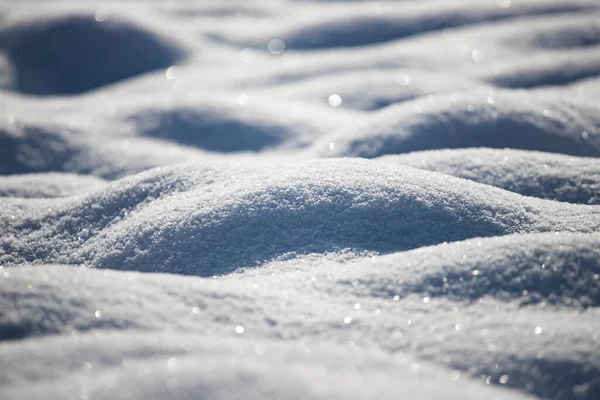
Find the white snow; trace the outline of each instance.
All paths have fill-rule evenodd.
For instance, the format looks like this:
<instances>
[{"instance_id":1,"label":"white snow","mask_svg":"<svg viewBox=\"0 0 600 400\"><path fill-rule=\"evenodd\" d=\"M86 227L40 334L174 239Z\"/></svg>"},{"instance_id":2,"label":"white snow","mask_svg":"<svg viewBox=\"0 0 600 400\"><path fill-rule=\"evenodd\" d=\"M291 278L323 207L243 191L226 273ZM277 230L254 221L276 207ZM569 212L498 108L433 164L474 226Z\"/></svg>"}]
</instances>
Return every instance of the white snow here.
<instances>
[{"instance_id":1,"label":"white snow","mask_svg":"<svg viewBox=\"0 0 600 400\"><path fill-rule=\"evenodd\" d=\"M507 149L493 149L477 148L475 149L465 149L415 152L408 154L384 156L381 160L443 173L498 187L524 195L574 203L591 204L600 204L600 163L594 158L587 158L548 153Z\"/></svg>"},{"instance_id":2,"label":"white snow","mask_svg":"<svg viewBox=\"0 0 600 400\"><path fill-rule=\"evenodd\" d=\"M0 7L0 399L183 399L264 398L567 399L596 400L600 395L600 4L594 0L294 1L290 0L123 2L92 1L75 3L66 1L5 1Z\"/></svg>"}]
</instances>

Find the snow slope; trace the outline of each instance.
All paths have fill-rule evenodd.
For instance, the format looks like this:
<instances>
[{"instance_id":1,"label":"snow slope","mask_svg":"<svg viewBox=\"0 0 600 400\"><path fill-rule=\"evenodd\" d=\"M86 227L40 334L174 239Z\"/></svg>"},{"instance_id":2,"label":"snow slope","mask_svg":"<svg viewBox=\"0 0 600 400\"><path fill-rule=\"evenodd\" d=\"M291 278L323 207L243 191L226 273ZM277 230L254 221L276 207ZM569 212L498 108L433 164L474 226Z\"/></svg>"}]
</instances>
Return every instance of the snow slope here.
<instances>
[{"instance_id":1,"label":"snow slope","mask_svg":"<svg viewBox=\"0 0 600 400\"><path fill-rule=\"evenodd\" d=\"M462 399L596 399L600 397L600 6L595 0L556 0L256 1L74 2L48 1L6 1L0 4L0 385L1 399L371 398Z\"/></svg>"}]
</instances>

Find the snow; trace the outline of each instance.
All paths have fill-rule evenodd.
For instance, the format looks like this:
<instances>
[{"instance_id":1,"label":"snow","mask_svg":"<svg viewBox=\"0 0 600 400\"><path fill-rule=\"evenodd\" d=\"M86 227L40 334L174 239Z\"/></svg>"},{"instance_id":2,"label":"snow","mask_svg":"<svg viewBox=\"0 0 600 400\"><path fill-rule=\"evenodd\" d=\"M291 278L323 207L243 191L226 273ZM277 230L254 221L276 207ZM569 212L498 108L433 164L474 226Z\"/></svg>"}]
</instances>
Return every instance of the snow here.
<instances>
[{"instance_id":1,"label":"snow","mask_svg":"<svg viewBox=\"0 0 600 400\"><path fill-rule=\"evenodd\" d=\"M168 67L179 60L184 54L174 46L168 46L160 42L150 34L132 25L119 23L114 18L98 23L98 18L90 15L74 15L66 17L52 18L5 27L0 41L4 42L4 49L16 72L15 80L13 89L21 93L42 95L79 93L147 72ZM72 41L77 37L85 40ZM68 47L61 44L66 42L70 43Z\"/></svg>"},{"instance_id":2,"label":"snow","mask_svg":"<svg viewBox=\"0 0 600 400\"><path fill-rule=\"evenodd\" d=\"M350 352L343 348L332 346L310 348L296 345L288 346L257 340L240 341L207 335L207 340L199 340L195 335L174 333L158 334L107 332L96 335L82 335L76 340L66 340L62 337L49 337L38 343L28 342L21 346L8 345L2 348L2 356L22 359L41 352L38 366L47 368L51 375L51 381L38 378L36 372L24 364L17 364L14 373L30 377L36 386L18 385L2 387L3 398L13 399L16 392L28 398L61 399L71 395L87 398L117 399L142 398L190 399L199 398L218 399L226 396L255 399L284 396L291 399L317 398L352 399L358 397L368 399L396 397L399 390L418 399L446 397L455 398L476 399L483 394L498 399L531 398L467 381L455 382L457 374L441 370L426 363L417 364L410 358L400 357L392 363L374 351L370 353ZM67 362L62 354L72 354L81 362ZM98 348L103 348L103 356L99 357ZM394 380L388 379L393 372Z\"/></svg>"},{"instance_id":3,"label":"snow","mask_svg":"<svg viewBox=\"0 0 600 400\"><path fill-rule=\"evenodd\" d=\"M506 149L496 149L477 148L467 149L416 152L402 155L392 155L381 157L380 160L443 173L501 188L524 195L573 203L590 204L599 204L600 164L593 158L566 156L560 154Z\"/></svg>"},{"instance_id":4,"label":"snow","mask_svg":"<svg viewBox=\"0 0 600 400\"><path fill-rule=\"evenodd\" d=\"M595 132L600 121L600 110L589 103L564 98L557 94L555 98L547 93L542 97L520 91L514 92L481 90L466 95L458 94L442 95L389 106L367 118L363 122L351 128L344 128L321 137L314 143L313 148L317 154L324 155L370 157L421 150L471 147L510 148L551 152L580 156L600 156L600 136L596 133L590 136L589 131ZM325 145L335 143L333 150Z\"/></svg>"},{"instance_id":5,"label":"snow","mask_svg":"<svg viewBox=\"0 0 600 400\"><path fill-rule=\"evenodd\" d=\"M276 162L187 164L153 170L117 181L93 193L52 203L46 200L7 199L0 214L9 223L0 242L8 251L0 259L5 263L33 262L83 264L103 268L179 273L206 276L228 273L238 268L259 264L289 252L304 253L327 252L348 248L360 251L390 252L463 239L523 232L564 231L594 232L600 228L600 208L551 202L520 196L491 187L422 170L359 159Z\"/></svg>"},{"instance_id":6,"label":"snow","mask_svg":"<svg viewBox=\"0 0 600 400\"><path fill-rule=\"evenodd\" d=\"M43 198L66 197L83 192L87 192L95 190L104 186L107 182L102 179L88 175L81 175L66 173L40 173L36 174L6 175L0 177L0 197L30 198Z\"/></svg>"},{"instance_id":7,"label":"snow","mask_svg":"<svg viewBox=\"0 0 600 400\"><path fill-rule=\"evenodd\" d=\"M88 362L109 382L136 372L136 359L149 364L145 381L162 388L170 377L165 361L172 357L189 359L183 375L197 371L195 389L207 379L210 388L226 394L231 382L202 368L248 371L276 386L288 384L288 379L307 379L303 386L319 388L311 374L329 377L339 373L338 361L355 373L360 371L365 398L390 386L427 397L440 395L429 391L442 389L460 399L468 395L469 375L498 383L501 376L508 376L507 386L526 389L542 397L569 398L575 386L584 385L593 399L598 387L597 329L599 292L597 234L545 233L470 240L375 257L365 254L314 255L271 262L262 268L214 279L56 266L17 267L6 269L8 276L3 279L2 313L0 320L5 339L35 338L3 346L3 360L19 360L34 352L39 365L11 363L13 382L27 385L50 363L68 364L43 373L56 384L62 374L80 373ZM451 381L422 382L413 390L415 363L427 369L432 361L445 367ZM116 381L101 392L119 394L123 384ZM94 376L75 379L79 385L93 384ZM389 382L381 389L368 389L380 379ZM124 385L141 399L144 389ZM298 378L295 372L281 372L290 365L303 371ZM246 358L260 356L259 367ZM355 367L356 358L367 360ZM65 377L65 386L75 384ZM505 394L518 399L517 393ZM304 356L286 354L301 352Z\"/></svg>"},{"instance_id":8,"label":"snow","mask_svg":"<svg viewBox=\"0 0 600 400\"><path fill-rule=\"evenodd\" d=\"M600 395L600 89L600 5L594 0L438 0L393 2L264 0L256 2L180 1L161 2L6 2L0 6L0 313L0 399L366 398L465 399L597 399Z\"/></svg>"}]
</instances>

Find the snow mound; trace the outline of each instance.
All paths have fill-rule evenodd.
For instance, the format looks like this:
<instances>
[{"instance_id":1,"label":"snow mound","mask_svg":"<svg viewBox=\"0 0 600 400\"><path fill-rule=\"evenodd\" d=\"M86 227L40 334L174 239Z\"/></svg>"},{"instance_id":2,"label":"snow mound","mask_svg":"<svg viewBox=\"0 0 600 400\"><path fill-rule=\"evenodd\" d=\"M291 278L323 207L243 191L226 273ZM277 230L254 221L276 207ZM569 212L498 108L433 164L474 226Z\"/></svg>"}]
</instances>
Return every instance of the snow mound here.
<instances>
[{"instance_id":1,"label":"snow mound","mask_svg":"<svg viewBox=\"0 0 600 400\"><path fill-rule=\"evenodd\" d=\"M166 68L182 59L184 52L175 45L162 40L156 35L132 23L112 18L100 22L90 15L63 15L63 16L19 22L5 26L0 30L0 47L8 56L15 72L14 90L22 93L40 95L74 94L83 92L151 71Z\"/></svg>"},{"instance_id":2,"label":"snow mound","mask_svg":"<svg viewBox=\"0 0 600 400\"><path fill-rule=\"evenodd\" d=\"M226 101L214 98L200 98L196 96L184 101L180 100L167 104L161 104L154 101L146 107L137 106L133 112L121 111L127 123L132 125L137 135L164 140L215 152L232 152L251 151L256 152L269 148L275 148L303 131L314 132L317 128L306 123L298 124L292 117L285 121L273 112L266 112L260 107L251 105L242 107L234 101Z\"/></svg>"},{"instance_id":3,"label":"snow mound","mask_svg":"<svg viewBox=\"0 0 600 400\"><path fill-rule=\"evenodd\" d=\"M511 148L552 152L582 156L600 156L600 137L596 128L600 122L600 110L590 104L566 98L548 96L542 97L514 91L482 90L479 95L442 95L428 99L391 106L374 114L356 127L346 127L316 140L311 151L323 156L341 156L376 157L381 155L433 149L471 147Z\"/></svg>"},{"instance_id":4,"label":"snow mound","mask_svg":"<svg viewBox=\"0 0 600 400\"><path fill-rule=\"evenodd\" d=\"M273 297L285 296L290 292L327 292L331 297L329 301L357 302L406 301L412 304L415 296L432 301L450 301L467 308L489 300L492 304L509 303L513 306L556 309L573 308L595 312L600 302L600 264L597 246L598 234L554 233L538 233L489 238L478 238L378 256L343 252L302 256L290 255L266 264L263 268L246 270L243 274L232 274L214 280L174 275L153 274L46 265L6 268L1 281L3 312L0 316L3 340L65 332L104 329L158 329L165 326L187 330L228 330L232 321L252 306L256 310L243 317L247 324L255 325L252 330L266 334L279 329L276 316L283 312ZM187 319L194 306L202 308L202 318L208 318L215 327L196 327L204 321ZM223 316L217 309L211 311L212 302L227 302L232 317ZM254 297L255 283L264 288L264 296ZM289 306L301 308L302 297L298 296L298 303ZM238 281L247 281L243 289L239 289ZM173 286L182 288L181 292L172 291ZM147 298L153 298L157 301L146 303ZM101 318L96 315L95 310L100 310ZM154 309L153 304L164 304Z\"/></svg>"},{"instance_id":5,"label":"snow mound","mask_svg":"<svg viewBox=\"0 0 600 400\"><path fill-rule=\"evenodd\" d=\"M560 155L559 154L503 149L479 149L438 150L418 152L400 155L382 156L379 160L443 173L501 188L524 195L572 203L593 204L600 204L600 165L596 159Z\"/></svg>"},{"instance_id":6,"label":"snow mound","mask_svg":"<svg viewBox=\"0 0 600 400\"><path fill-rule=\"evenodd\" d=\"M596 9L591 2L578 1L573 4L567 4L556 1L547 1L542 4L531 1L523 1L512 7L498 7L493 3L467 2L448 1L438 5L433 11L428 4L413 3L403 4L389 4L385 7L367 4L350 8L346 5L329 6L330 14L324 13L318 16L301 14L287 24L283 23L265 31L250 31L250 27L242 27L239 32L225 32L213 35L220 40L226 39L235 43L258 46L268 44L269 38L276 37L282 38L290 50L307 50L365 46L454 28L488 22L527 16L540 16L550 14L583 11Z\"/></svg>"},{"instance_id":7,"label":"snow mound","mask_svg":"<svg viewBox=\"0 0 600 400\"><path fill-rule=\"evenodd\" d=\"M4 127L0 127L0 174L21 174L37 172L70 171L70 162L81 150L83 146L76 136L76 132L61 129L60 125L49 123L44 125L40 124L28 124L20 126L14 124Z\"/></svg>"},{"instance_id":8,"label":"snow mound","mask_svg":"<svg viewBox=\"0 0 600 400\"><path fill-rule=\"evenodd\" d=\"M504 88L537 88L547 86L557 86L571 84L586 79L600 76L600 56L596 53L576 48L567 55L562 54L553 57L553 63L548 63L546 57L535 57L525 63L510 66L506 68L500 67L496 69L491 77L487 78L487 82L496 86Z\"/></svg>"},{"instance_id":9,"label":"snow mound","mask_svg":"<svg viewBox=\"0 0 600 400\"><path fill-rule=\"evenodd\" d=\"M208 340L189 334L134 332L121 333L108 332L92 335L80 335L77 341L59 337L30 341L21 346L8 344L0 348L1 364L11 369L13 379L4 377L0 391L3 399L65 399L74 393L83 398L114 399L195 399L200 394L205 399L218 399L239 397L258 400L267 397L294 399L395 399L399 391L416 399L444 398L451 399L478 399L483 395L500 400L532 398L524 395L466 380L457 381L452 373L423 362L417 364L409 357L398 356L392 363L373 350L370 354L358 351L349 353L345 347L333 344L304 346L292 343L276 343L258 340L248 341L209 336ZM29 358L35 353L36 364L14 362Z\"/></svg>"},{"instance_id":10,"label":"snow mound","mask_svg":"<svg viewBox=\"0 0 600 400\"><path fill-rule=\"evenodd\" d=\"M555 50L570 49L581 47L592 47L600 44L600 31L594 21L594 17L598 13L591 12L584 16L564 16L560 17L558 25L556 20L534 24L525 32L521 32L522 35L510 37L505 44L510 45L523 46L529 48L538 48Z\"/></svg>"},{"instance_id":11,"label":"snow mound","mask_svg":"<svg viewBox=\"0 0 600 400\"><path fill-rule=\"evenodd\" d=\"M65 197L71 196L79 193L96 190L104 186L106 182L103 180L92 176L84 175L68 174L49 173L45 174L36 174L5 176L0 176L0 197L44 198Z\"/></svg>"},{"instance_id":12,"label":"snow mound","mask_svg":"<svg viewBox=\"0 0 600 400\"><path fill-rule=\"evenodd\" d=\"M53 207L23 200L4 200L3 217L8 223L6 236L1 239L6 253L0 257L3 263L34 262L84 263L95 267L189 274L205 276L228 273L240 267L257 265L289 252L306 253L333 251L346 248L382 252L395 251L474 237L503 235L512 233L557 230L594 231L600 227L599 208L555 203L525 197L480 184L422 170L363 160L348 159L297 163L270 162L194 164L150 171L118 181L86 197L57 202ZM28 212L38 216L37 222L26 218Z\"/></svg>"},{"instance_id":13,"label":"snow mound","mask_svg":"<svg viewBox=\"0 0 600 400\"><path fill-rule=\"evenodd\" d=\"M104 179L115 179L161 165L167 165L202 158L206 160L217 157L212 154L166 142L135 136L131 133L123 134L112 124L103 123L98 126L71 126L65 121L59 119L46 123L30 118L19 118L13 124L0 128L0 173L7 175L12 174L20 174L58 172L93 175Z\"/></svg>"},{"instance_id":14,"label":"snow mound","mask_svg":"<svg viewBox=\"0 0 600 400\"><path fill-rule=\"evenodd\" d=\"M271 93L279 97L295 99L322 104L328 104L329 96L334 93L340 96L343 100L339 107L367 111L375 110L406 101L433 94L475 89L481 84L471 79L456 79L454 75L424 72L417 69L405 69L401 70L387 70L375 73L371 70L343 72L316 77L286 84L282 84L274 88ZM366 86L369 90L365 91Z\"/></svg>"},{"instance_id":15,"label":"snow mound","mask_svg":"<svg viewBox=\"0 0 600 400\"><path fill-rule=\"evenodd\" d=\"M1 349L5 363L27 354L40 362L17 363L1 386L30 385L39 376L52 380L64 368L69 382L73 373L91 363L94 373L103 371L105 363L128 367L127 362L138 357L153 359L182 358L198 345L183 339L188 334L196 338L201 334L204 359L209 348L221 355L221 344L243 357L247 354L270 357L276 347L309 349L313 357L331 357L325 349L348 348L345 358L367 357L374 369L373 354L396 354L387 360L386 369L415 357L405 368L417 378L428 368L427 360L455 369L449 374L458 385L468 377L502 384L549 399L596 398L600 387L597 343L600 293L598 234L543 233L471 240L380 256L342 254L329 256L317 255L275 261L263 267L215 279L46 265L6 268L0 278L0 324L4 339L30 338L20 344L5 343ZM89 340L103 351L77 350ZM58 361L64 367L47 369L43 366ZM163 350L152 351L157 340ZM280 363L270 363L270 368L280 369ZM237 351L237 346L248 347L248 351ZM296 358L288 365L299 365ZM122 342L114 337L129 337ZM66 334L77 332L75 339ZM47 334L64 334L53 338Z\"/></svg>"},{"instance_id":16,"label":"snow mound","mask_svg":"<svg viewBox=\"0 0 600 400\"><path fill-rule=\"evenodd\" d=\"M240 120L233 115L224 118L224 115L209 112L203 113L193 109L178 108L170 111L145 110L140 113L131 117L130 122L134 123L143 135L153 137L166 139L187 145L197 146L210 151L226 152L237 151L259 151L267 147L271 147L281 142L283 136L289 136L289 132L285 135L285 127L271 127L267 128L259 122L247 121Z\"/></svg>"},{"instance_id":17,"label":"snow mound","mask_svg":"<svg viewBox=\"0 0 600 400\"><path fill-rule=\"evenodd\" d=\"M542 303L580 307L598 307L600 303L600 252L595 245L600 238L599 234L551 234L514 235L503 237L470 240L388 255L357 262L341 279L353 292L364 296L403 297L413 294L420 294L432 297L446 297L456 300L475 301L488 296L495 297L503 301L515 300L522 305Z\"/></svg>"}]
</instances>

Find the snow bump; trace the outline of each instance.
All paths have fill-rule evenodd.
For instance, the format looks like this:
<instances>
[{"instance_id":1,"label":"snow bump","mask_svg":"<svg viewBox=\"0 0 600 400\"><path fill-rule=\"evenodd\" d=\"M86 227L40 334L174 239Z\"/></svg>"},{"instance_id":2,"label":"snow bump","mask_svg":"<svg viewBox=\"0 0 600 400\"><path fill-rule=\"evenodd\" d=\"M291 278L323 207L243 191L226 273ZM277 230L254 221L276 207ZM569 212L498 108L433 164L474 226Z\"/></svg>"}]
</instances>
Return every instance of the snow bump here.
<instances>
[{"instance_id":1,"label":"snow bump","mask_svg":"<svg viewBox=\"0 0 600 400\"><path fill-rule=\"evenodd\" d=\"M99 21L92 16L75 14L21 22L0 30L0 47L8 56L15 70L14 90L25 94L46 95L61 95L82 93L106 85L151 71L169 67L183 57L184 52L176 46L161 39L156 35L133 23L115 18Z\"/></svg>"}]
</instances>

